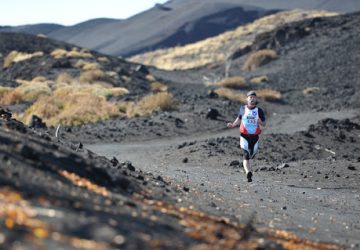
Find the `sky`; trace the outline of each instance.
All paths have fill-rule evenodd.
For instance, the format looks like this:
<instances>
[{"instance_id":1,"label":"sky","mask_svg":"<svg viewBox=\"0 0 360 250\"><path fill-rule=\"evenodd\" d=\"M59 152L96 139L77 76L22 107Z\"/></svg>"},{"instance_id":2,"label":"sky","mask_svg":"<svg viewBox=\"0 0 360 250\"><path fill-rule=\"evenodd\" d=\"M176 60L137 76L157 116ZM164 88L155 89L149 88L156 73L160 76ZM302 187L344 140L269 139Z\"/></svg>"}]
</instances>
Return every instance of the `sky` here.
<instances>
[{"instance_id":1,"label":"sky","mask_svg":"<svg viewBox=\"0 0 360 250\"><path fill-rule=\"evenodd\" d=\"M28 24L45 23L53 23L65 25L73 25L90 19L107 17L105 18L125 19L152 7L157 3L164 3L168 0L0 0L0 26L4 26L8 25L13 26Z\"/></svg>"}]
</instances>

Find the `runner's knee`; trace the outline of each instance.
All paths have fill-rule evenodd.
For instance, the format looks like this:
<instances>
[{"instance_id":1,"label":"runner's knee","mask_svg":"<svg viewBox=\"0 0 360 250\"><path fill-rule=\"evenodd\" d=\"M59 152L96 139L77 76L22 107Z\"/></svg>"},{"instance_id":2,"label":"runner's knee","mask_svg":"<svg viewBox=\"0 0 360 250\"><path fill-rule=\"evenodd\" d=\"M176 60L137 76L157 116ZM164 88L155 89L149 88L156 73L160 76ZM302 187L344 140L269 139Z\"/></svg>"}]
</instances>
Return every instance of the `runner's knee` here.
<instances>
[{"instance_id":1,"label":"runner's knee","mask_svg":"<svg viewBox=\"0 0 360 250\"><path fill-rule=\"evenodd\" d=\"M250 159L250 155L248 151L244 150L243 151L243 159L245 160L249 160Z\"/></svg>"}]
</instances>

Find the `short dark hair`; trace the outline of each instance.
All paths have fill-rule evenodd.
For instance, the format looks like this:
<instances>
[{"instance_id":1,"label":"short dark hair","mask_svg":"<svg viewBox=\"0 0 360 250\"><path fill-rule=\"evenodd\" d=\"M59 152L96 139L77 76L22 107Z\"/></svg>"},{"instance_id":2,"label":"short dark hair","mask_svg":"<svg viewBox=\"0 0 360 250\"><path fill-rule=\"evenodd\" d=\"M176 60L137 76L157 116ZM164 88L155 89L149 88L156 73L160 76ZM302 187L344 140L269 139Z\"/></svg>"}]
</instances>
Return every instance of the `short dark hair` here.
<instances>
[{"instance_id":1,"label":"short dark hair","mask_svg":"<svg viewBox=\"0 0 360 250\"><path fill-rule=\"evenodd\" d=\"M255 91L250 91L247 93L247 97L250 96L257 96Z\"/></svg>"}]
</instances>

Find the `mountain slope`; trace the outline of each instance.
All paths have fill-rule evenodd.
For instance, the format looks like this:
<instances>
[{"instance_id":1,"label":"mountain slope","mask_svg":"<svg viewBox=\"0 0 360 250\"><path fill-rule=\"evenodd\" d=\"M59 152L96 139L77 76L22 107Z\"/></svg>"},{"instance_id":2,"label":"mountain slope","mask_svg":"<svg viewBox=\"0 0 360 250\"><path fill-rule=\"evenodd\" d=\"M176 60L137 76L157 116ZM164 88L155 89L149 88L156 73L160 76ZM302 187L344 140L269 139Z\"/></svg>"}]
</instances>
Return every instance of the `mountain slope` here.
<instances>
[{"instance_id":1,"label":"mountain slope","mask_svg":"<svg viewBox=\"0 0 360 250\"><path fill-rule=\"evenodd\" d=\"M130 61L139 62L148 65L154 66L160 69L171 70L181 70L204 66L205 65L215 63L224 63L227 57L237 49L246 47L253 42L256 36L261 33L272 30L281 25L292 22L302 20L307 18L336 15L337 13L320 11L311 11L293 10L291 11L284 11L258 19L249 24L241 26L235 29L207 39L183 46L179 46L171 48L157 50L141 54L139 54L129 58Z\"/></svg>"},{"instance_id":2,"label":"mountain slope","mask_svg":"<svg viewBox=\"0 0 360 250\"><path fill-rule=\"evenodd\" d=\"M157 4L152 8L125 20L103 19L97 19L78 24L73 26L53 29L35 29L31 26L18 28L14 27L7 31L23 32L32 34L43 33L52 38L96 50L100 52L117 56L129 56L160 48L165 48L195 42L213 36L251 21L280 9L285 10L297 8L308 10L324 10L340 12L349 12L360 10L360 2L355 0L349 0L345 2L338 0L305 0L301 1L265 0L255 0L250 2L245 0L208 0L204 1L186 0L173 0L163 4Z\"/></svg>"},{"instance_id":3,"label":"mountain slope","mask_svg":"<svg viewBox=\"0 0 360 250\"><path fill-rule=\"evenodd\" d=\"M9 26L0 27L0 32L15 32L31 34L35 35L40 34L42 34L47 35L47 34L55 31L65 27L65 26L57 24L49 24L45 23L43 24L25 25L17 26L13 27Z\"/></svg>"},{"instance_id":4,"label":"mountain slope","mask_svg":"<svg viewBox=\"0 0 360 250\"><path fill-rule=\"evenodd\" d=\"M69 28L72 34L72 27L58 30L49 34L50 37L97 50L108 54L125 56L153 49L191 42L224 32L224 31L253 20L266 14L267 12L259 8L246 8L241 5L233 3L217 3L209 4L200 0L199 2L189 2L179 5L173 5L171 2L165 5L159 5L149 10L125 20L109 22L104 24L94 25L91 30L83 30L81 25L78 26L78 32L73 35L69 35Z\"/></svg>"}]
</instances>

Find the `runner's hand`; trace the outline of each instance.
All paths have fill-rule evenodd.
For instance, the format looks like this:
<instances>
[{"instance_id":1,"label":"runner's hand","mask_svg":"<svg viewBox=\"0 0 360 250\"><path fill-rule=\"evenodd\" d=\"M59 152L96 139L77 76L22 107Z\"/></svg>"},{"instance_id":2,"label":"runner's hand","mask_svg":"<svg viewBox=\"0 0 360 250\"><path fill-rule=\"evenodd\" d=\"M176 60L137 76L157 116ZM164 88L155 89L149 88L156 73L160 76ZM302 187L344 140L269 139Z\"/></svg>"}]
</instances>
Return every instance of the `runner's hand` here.
<instances>
[{"instance_id":1,"label":"runner's hand","mask_svg":"<svg viewBox=\"0 0 360 250\"><path fill-rule=\"evenodd\" d=\"M230 123L227 124L227 127L230 128L234 128L235 127L234 124L230 122Z\"/></svg>"}]
</instances>

